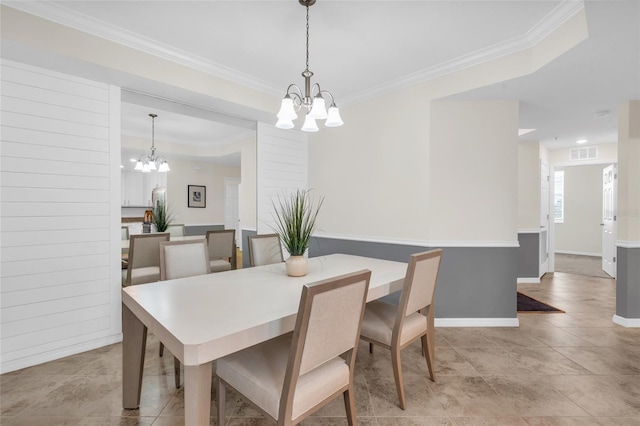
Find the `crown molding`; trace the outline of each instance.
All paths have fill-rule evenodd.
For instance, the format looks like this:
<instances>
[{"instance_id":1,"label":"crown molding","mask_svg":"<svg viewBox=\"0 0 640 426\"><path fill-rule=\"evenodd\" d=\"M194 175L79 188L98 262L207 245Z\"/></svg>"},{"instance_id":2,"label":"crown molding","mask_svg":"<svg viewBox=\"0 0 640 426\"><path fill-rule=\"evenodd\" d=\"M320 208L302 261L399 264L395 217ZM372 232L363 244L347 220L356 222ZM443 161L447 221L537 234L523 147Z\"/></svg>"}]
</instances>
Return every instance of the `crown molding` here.
<instances>
[{"instance_id":1,"label":"crown molding","mask_svg":"<svg viewBox=\"0 0 640 426\"><path fill-rule=\"evenodd\" d=\"M347 105L358 103L421 83L477 65L504 57L533 47L542 40L565 23L571 18L584 9L584 0L564 0L558 6L551 11L525 34L473 52L420 71L412 73L388 83L355 94L341 99L341 105Z\"/></svg>"},{"instance_id":2,"label":"crown molding","mask_svg":"<svg viewBox=\"0 0 640 426\"><path fill-rule=\"evenodd\" d=\"M42 1L28 1L6 0L2 3L10 7L134 49L150 54L271 95L281 97L282 88L250 75L213 62L105 22L71 10L63 6ZM341 105L349 105L361 102L496 59L530 48L534 46L578 13L584 9L584 0L564 0L523 35L471 53L420 71L412 73L387 83L357 93L341 99Z\"/></svg>"},{"instance_id":3,"label":"crown molding","mask_svg":"<svg viewBox=\"0 0 640 426\"><path fill-rule=\"evenodd\" d=\"M127 47L201 71L206 73L253 89L261 92L280 97L282 93L282 88L253 76L208 60L171 46L103 21L72 10L61 5L42 1L27 1L5 0L2 4L15 9L54 22Z\"/></svg>"}]
</instances>

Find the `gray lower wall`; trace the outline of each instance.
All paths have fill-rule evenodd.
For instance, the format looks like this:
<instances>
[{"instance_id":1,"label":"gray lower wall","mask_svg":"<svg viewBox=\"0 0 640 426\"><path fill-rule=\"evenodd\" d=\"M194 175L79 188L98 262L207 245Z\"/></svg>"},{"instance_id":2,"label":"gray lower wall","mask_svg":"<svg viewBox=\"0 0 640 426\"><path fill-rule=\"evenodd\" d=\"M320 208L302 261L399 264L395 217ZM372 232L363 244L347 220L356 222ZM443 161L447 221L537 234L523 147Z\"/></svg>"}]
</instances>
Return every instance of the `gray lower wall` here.
<instances>
[{"instance_id":1,"label":"gray lower wall","mask_svg":"<svg viewBox=\"0 0 640 426\"><path fill-rule=\"evenodd\" d=\"M185 225L185 236L207 235L206 232L210 230L223 230L225 225L204 225L200 226L196 225Z\"/></svg>"},{"instance_id":2,"label":"gray lower wall","mask_svg":"<svg viewBox=\"0 0 640 426\"><path fill-rule=\"evenodd\" d=\"M540 261L539 244L540 233L518 233L518 240L519 244L518 253L518 278L539 278L539 265Z\"/></svg>"},{"instance_id":3,"label":"gray lower wall","mask_svg":"<svg viewBox=\"0 0 640 426\"><path fill-rule=\"evenodd\" d=\"M517 318L516 300L519 250L515 247L493 248L445 247L435 298L435 314L437 318ZM314 237L309 249L309 257L340 253L358 255L397 261L407 262L410 254L428 250L428 247L392 244Z\"/></svg>"},{"instance_id":4,"label":"gray lower wall","mask_svg":"<svg viewBox=\"0 0 640 426\"><path fill-rule=\"evenodd\" d=\"M628 319L640 319L640 248L631 248L617 247L617 263L616 292L616 315Z\"/></svg>"}]
</instances>

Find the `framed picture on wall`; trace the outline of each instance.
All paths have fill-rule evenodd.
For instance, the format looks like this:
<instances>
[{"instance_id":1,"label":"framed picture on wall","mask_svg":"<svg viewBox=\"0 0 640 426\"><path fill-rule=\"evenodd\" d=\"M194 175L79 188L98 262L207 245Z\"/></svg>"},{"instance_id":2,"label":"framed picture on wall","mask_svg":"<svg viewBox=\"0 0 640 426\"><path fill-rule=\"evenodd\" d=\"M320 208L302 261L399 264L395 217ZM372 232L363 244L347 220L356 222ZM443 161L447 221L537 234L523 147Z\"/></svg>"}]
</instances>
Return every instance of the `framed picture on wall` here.
<instances>
[{"instance_id":1,"label":"framed picture on wall","mask_svg":"<svg viewBox=\"0 0 640 426\"><path fill-rule=\"evenodd\" d=\"M199 208L206 208L206 186L194 185L188 185L188 207Z\"/></svg>"}]
</instances>

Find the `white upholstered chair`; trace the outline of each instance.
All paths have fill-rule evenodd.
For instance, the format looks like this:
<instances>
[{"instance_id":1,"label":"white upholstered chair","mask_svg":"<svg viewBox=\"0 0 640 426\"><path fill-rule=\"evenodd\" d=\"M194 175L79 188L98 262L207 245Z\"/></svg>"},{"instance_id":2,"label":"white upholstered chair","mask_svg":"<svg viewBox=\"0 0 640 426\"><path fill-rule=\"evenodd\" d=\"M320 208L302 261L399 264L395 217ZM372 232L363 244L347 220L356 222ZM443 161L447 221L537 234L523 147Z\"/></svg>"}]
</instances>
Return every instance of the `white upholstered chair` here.
<instances>
[{"instance_id":1,"label":"white upholstered chair","mask_svg":"<svg viewBox=\"0 0 640 426\"><path fill-rule=\"evenodd\" d=\"M217 376L218 424L225 425L225 393L227 387L232 388L267 417L279 425L295 425L343 393L347 417L349 425L356 425L353 378L358 339L371 271L361 271L303 286L294 331L217 360L216 372Z\"/></svg>"},{"instance_id":2,"label":"white upholstered chair","mask_svg":"<svg viewBox=\"0 0 640 426\"><path fill-rule=\"evenodd\" d=\"M175 237L183 237L185 234L185 228L184 224L171 224L167 227L166 231L170 234L172 238Z\"/></svg>"},{"instance_id":3,"label":"white upholstered chair","mask_svg":"<svg viewBox=\"0 0 640 426\"><path fill-rule=\"evenodd\" d=\"M204 240L188 240L186 241L168 241L159 243L160 269L160 280L168 280L208 274L210 272L209 268L207 244ZM176 388L180 388L180 364L178 359L174 357L175 384ZM160 346L160 356L163 356L164 349L164 345L161 341Z\"/></svg>"},{"instance_id":4,"label":"white upholstered chair","mask_svg":"<svg viewBox=\"0 0 640 426\"><path fill-rule=\"evenodd\" d=\"M260 235L248 236L248 243L250 263L251 266L257 266L284 262L280 240L279 236L276 234L264 234Z\"/></svg>"},{"instance_id":5,"label":"white upholstered chair","mask_svg":"<svg viewBox=\"0 0 640 426\"><path fill-rule=\"evenodd\" d=\"M169 233L152 233L150 234L141 234L131 235L129 239L129 247L127 271L126 282L126 286L154 282L160 280L160 268L159 245L160 242L169 240Z\"/></svg>"},{"instance_id":6,"label":"white upholstered chair","mask_svg":"<svg viewBox=\"0 0 640 426\"><path fill-rule=\"evenodd\" d=\"M212 230L206 232L206 239L208 244L209 256L209 265L212 272L218 272L235 269L237 269L235 235L235 230Z\"/></svg>"},{"instance_id":7,"label":"white upholstered chair","mask_svg":"<svg viewBox=\"0 0 640 426\"><path fill-rule=\"evenodd\" d=\"M421 337L423 354L425 355L431 381L435 381L434 362L434 310L433 301L442 254L441 248L421 253L411 255L398 306L379 300L368 303L366 308L361 331L361 339L370 342L370 350L373 351L373 344L379 345L391 350L392 364L400 408L405 409L406 403L402 374L401 351L417 339Z\"/></svg>"}]
</instances>

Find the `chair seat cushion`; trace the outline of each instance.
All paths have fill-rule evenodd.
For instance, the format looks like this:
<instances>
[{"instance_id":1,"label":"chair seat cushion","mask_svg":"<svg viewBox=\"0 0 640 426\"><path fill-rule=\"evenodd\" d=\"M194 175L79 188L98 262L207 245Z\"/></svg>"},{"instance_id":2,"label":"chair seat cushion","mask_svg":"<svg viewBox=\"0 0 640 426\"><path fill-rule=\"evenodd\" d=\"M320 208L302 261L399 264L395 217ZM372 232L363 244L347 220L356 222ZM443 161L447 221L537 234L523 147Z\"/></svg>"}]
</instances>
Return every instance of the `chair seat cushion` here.
<instances>
[{"instance_id":1,"label":"chair seat cushion","mask_svg":"<svg viewBox=\"0 0 640 426\"><path fill-rule=\"evenodd\" d=\"M278 419L279 404L291 345L291 333L268 341L217 360L216 371L218 377L243 394L275 419ZM292 417L296 418L337 391L346 387L349 382L349 368L343 358L336 357L301 376L297 383L293 404Z\"/></svg>"},{"instance_id":2,"label":"chair seat cushion","mask_svg":"<svg viewBox=\"0 0 640 426\"><path fill-rule=\"evenodd\" d=\"M213 260L210 260L209 265L210 263L210 268L211 272L219 272L224 271L231 270L231 263L225 260L221 259L217 259Z\"/></svg>"},{"instance_id":3,"label":"chair seat cushion","mask_svg":"<svg viewBox=\"0 0 640 426\"><path fill-rule=\"evenodd\" d=\"M392 332L397 314L398 306L377 300L367 304L361 330L361 336L365 338L379 342L389 346L391 345ZM427 318L422 314L415 312L404 319L400 340L400 346L427 332Z\"/></svg>"},{"instance_id":4,"label":"chair seat cushion","mask_svg":"<svg viewBox=\"0 0 640 426\"><path fill-rule=\"evenodd\" d=\"M149 266L151 267L133 268L131 272L131 285L147 283L159 281L160 277L160 270L159 266Z\"/></svg>"}]
</instances>

